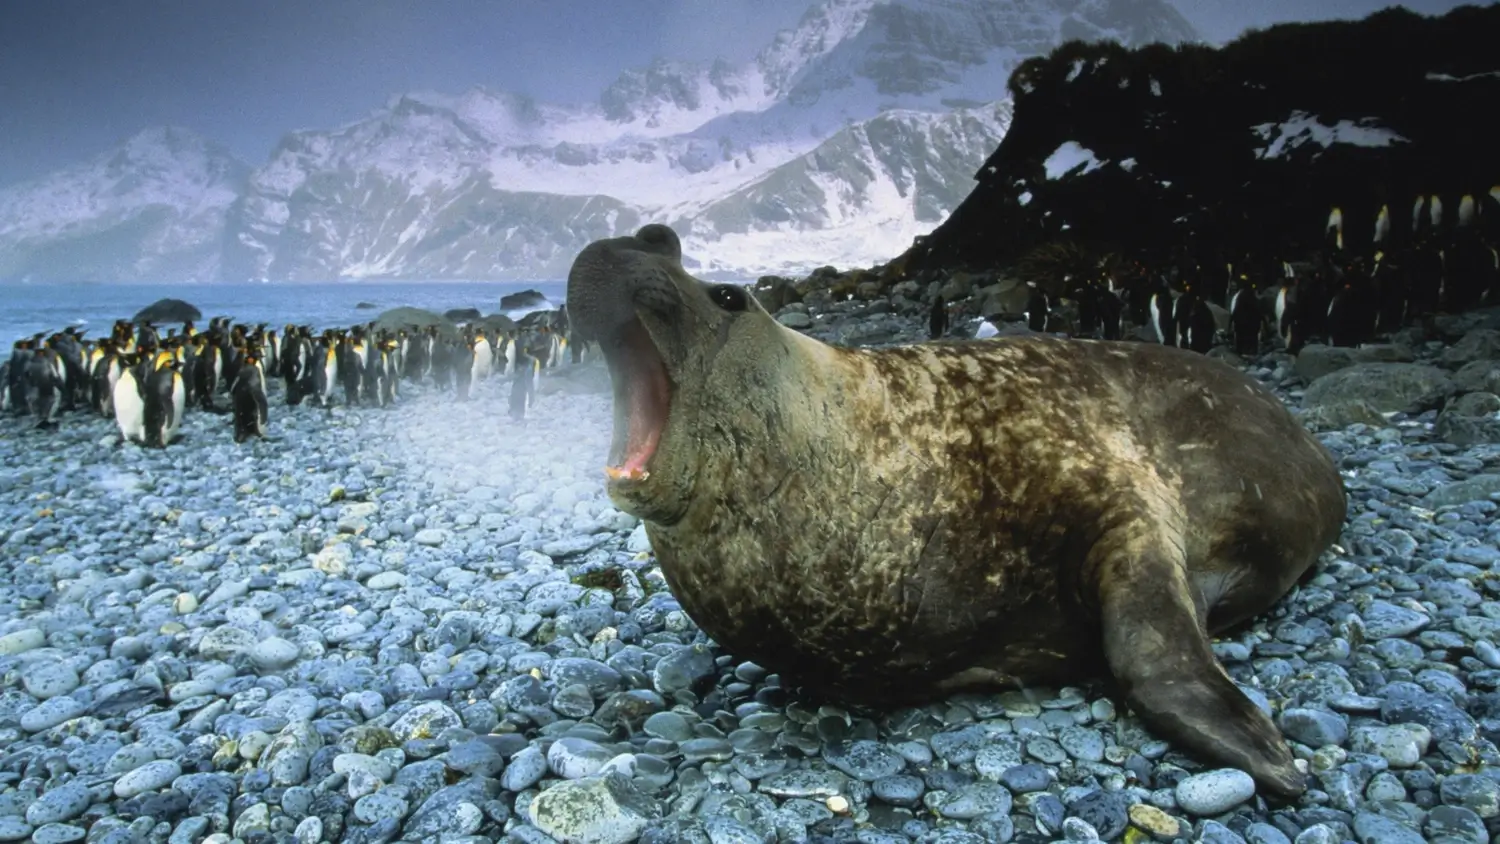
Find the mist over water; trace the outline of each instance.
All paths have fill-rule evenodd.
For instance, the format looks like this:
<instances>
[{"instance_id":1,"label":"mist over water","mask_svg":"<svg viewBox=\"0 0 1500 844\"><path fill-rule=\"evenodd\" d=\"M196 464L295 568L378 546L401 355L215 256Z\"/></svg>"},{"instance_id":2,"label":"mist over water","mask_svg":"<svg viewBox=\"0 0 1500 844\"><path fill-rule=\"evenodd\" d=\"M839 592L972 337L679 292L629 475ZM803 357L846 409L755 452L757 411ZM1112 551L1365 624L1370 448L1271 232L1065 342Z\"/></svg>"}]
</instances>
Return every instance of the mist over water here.
<instances>
[{"instance_id":1,"label":"mist over water","mask_svg":"<svg viewBox=\"0 0 1500 844\"><path fill-rule=\"evenodd\" d=\"M476 308L486 315L497 313L501 296L533 289L545 295L553 308L565 302L566 284L562 279L530 282L356 282L309 284L225 284L203 285L159 284L0 285L0 358L15 340L77 324L87 329L87 337L107 336L114 319L130 319L137 311L163 298L179 298L197 307L202 313L201 328L214 316L229 316L236 322L252 325L263 322L279 330L285 323L308 324L316 330L370 321L387 309L404 306L423 308L440 313L453 308ZM361 302L373 304L375 308L357 309Z\"/></svg>"}]
</instances>

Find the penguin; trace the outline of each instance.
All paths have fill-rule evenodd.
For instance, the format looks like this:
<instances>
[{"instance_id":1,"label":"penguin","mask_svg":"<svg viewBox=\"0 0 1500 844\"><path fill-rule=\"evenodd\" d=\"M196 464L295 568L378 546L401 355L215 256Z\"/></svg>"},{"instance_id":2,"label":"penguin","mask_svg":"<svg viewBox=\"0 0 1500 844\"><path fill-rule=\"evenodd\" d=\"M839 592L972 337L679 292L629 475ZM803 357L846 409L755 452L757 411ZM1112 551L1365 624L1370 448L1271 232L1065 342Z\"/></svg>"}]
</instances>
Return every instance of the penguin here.
<instances>
[{"instance_id":1,"label":"penguin","mask_svg":"<svg viewBox=\"0 0 1500 844\"><path fill-rule=\"evenodd\" d=\"M1442 304L1445 268L1442 252L1431 238L1422 238L1405 256L1404 265L1408 302L1407 311L1410 318L1420 318L1436 312Z\"/></svg>"},{"instance_id":2,"label":"penguin","mask_svg":"<svg viewBox=\"0 0 1500 844\"><path fill-rule=\"evenodd\" d=\"M449 341L434 335L432 341L430 374L435 387L445 391L454 385L456 362L459 349Z\"/></svg>"},{"instance_id":3,"label":"penguin","mask_svg":"<svg viewBox=\"0 0 1500 844\"><path fill-rule=\"evenodd\" d=\"M1334 207L1330 212L1325 229L1325 238L1329 247L1335 251L1340 253L1344 251L1344 240L1343 213L1341 207Z\"/></svg>"},{"instance_id":4,"label":"penguin","mask_svg":"<svg viewBox=\"0 0 1500 844\"><path fill-rule=\"evenodd\" d=\"M105 339L99 342L89 354L88 374L90 393L89 405L94 411L104 417L109 418L113 415L112 396L113 382L118 379L118 372L111 372L116 368L118 360L113 347L113 341Z\"/></svg>"},{"instance_id":5,"label":"penguin","mask_svg":"<svg viewBox=\"0 0 1500 844\"><path fill-rule=\"evenodd\" d=\"M30 405L27 393L28 366L35 351L32 340L23 339L15 341L9 361L6 381L4 385L7 394L9 410L18 415L30 414Z\"/></svg>"},{"instance_id":6,"label":"penguin","mask_svg":"<svg viewBox=\"0 0 1500 844\"><path fill-rule=\"evenodd\" d=\"M1259 353L1259 345L1263 318L1256 283L1243 274L1239 280L1239 285L1230 300L1230 328L1231 342L1235 353L1243 357L1250 357Z\"/></svg>"},{"instance_id":7,"label":"penguin","mask_svg":"<svg viewBox=\"0 0 1500 844\"><path fill-rule=\"evenodd\" d=\"M1175 303L1170 293L1164 286L1152 293L1149 300L1149 315L1151 327L1158 342L1165 345L1177 345L1178 331L1175 319Z\"/></svg>"},{"instance_id":8,"label":"penguin","mask_svg":"<svg viewBox=\"0 0 1500 844\"><path fill-rule=\"evenodd\" d=\"M1203 297L1190 286L1174 302L1172 308L1172 320L1177 329L1177 346L1201 353L1207 353L1213 346L1216 327L1212 312Z\"/></svg>"},{"instance_id":9,"label":"penguin","mask_svg":"<svg viewBox=\"0 0 1500 844\"><path fill-rule=\"evenodd\" d=\"M1109 341L1117 341L1122 339L1123 333L1123 327L1122 322L1126 308L1125 303L1120 297L1118 293L1112 290L1103 290L1098 292L1097 300L1102 339Z\"/></svg>"},{"instance_id":10,"label":"penguin","mask_svg":"<svg viewBox=\"0 0 1500 844\"><path fill-rule=\"evenodd\" d=\"M1390 233L1390 212L1388 204L1382 204L1377 214L1372 242L1378 249L1385 244Z\"/></svg>"},{"instance_id":11,"label":"penguin","mask_svg":"<svg viewBox=\"0 0 1500 844\"><path fill-rule=\"evenodd\" d=\"M239 444L252 437L265 437L268 421L268 405L265 386L265 378L262 360L256 354L249 354L245 359L230 390L234 441Z\"/></svg>"},{"instance_id":12,"label":"penguin","mask_svg":"<svg viewBox=\"0 0 1500 844\"><path fill-rule=\"evenodd\" d=\"M505 336L503 348L506 360L502 372L502 376L512 376L518 361L518 348L516 336L514 332L508 332Z\"/></svg>"},{"instance_id":13,"label":"penguin","mask_svg":"<svg viewBox=\"0 0 1500 844\"><path fill-rule=\"evenodd\" d=\"M141 350L153 352L160 346L160 337L155 327L148 321L144 321L139 327L136 337L136 347Z\"/></svg>"},{"instance_id":14,"label":"penguin","mask_svg":"<svg viewBox=\"0 0 1500 844\"><path fill-rule=\"evenodd\" d=\"M359 405L362 397L362 388L365 378L365 366L367 358L367 350L362 334L342 337L336 347L338 360L339 379L343 387L346 405L351 408Z\"/></svg>"},{"instance_id":15,"label":"penguin","mask_svg":"<svg viewBox=\"0 0 1500 844\"><path fill-rule=\"evenodd\" d=\"M311 395L315 395L320 406L326 408L331 406L335 386L338 382L338 359L335 345L329 338L312 345L310 358L312 362L309 368Z\"/></svg>"},{"instance_id":16,"label":"penguin","mask_svg":"<svg viewBox=\"0 0 1500 844\"><path fill-rule=\"evenodd\" d=\"M472 352L470 360L471 371L470 379L473 384L488 379L493 372L494 348L481 329L475 331L469 344Z\"/></svg>"},{"instance_id":17,"label":"penguin","mask_svg":"<svg viewBox=\"0 0 1500 844\"><path fill-rule=\"evenodd\" d=\"M123 367L112 392L112 401L116 422L124 441L140 444L145 443L145 391L142 381L143 370L138 361L139 355L133 353Z\"/></svg>"},{"instance_id":18,"label":"penguin","mask_svg":"<svg viewBox=\"0 0 1500 844\"><path fill-rule=\"evenodd\" d=\"M425 375L429 359L429 338L425 332L419 331L409 339L403 359L402 373L403 377L419 384Z\"/></svg>"},{"instance_id":19,"label":"penguin","mask_svg":"<svg viewBox=\"0 0 1500 844\"><path fill-rule=\"evenodd\" d=\"M539 383L539 378L542 365L540 359L527 355L523 355L515 368L512 377L512 387L509 399L509 414L511 418L518 421L524 419L535 399Z\"/></svg>"},{"instance_id":20,"label":"penguin","mask_svg":"<svg viewBox=\"0 0 1500 844\"><path fill-rule=\"evenodd\" d=\"M1029 329L1038 332L1045 332L1049 330L1051 313L1051 306L1050 299L1046 292L1033 284L1028 297L1025 313Z\"/></svg>"},{"instance_id":21,"label":"penguin","mask_svg":"<svg viewBox=\"0 0 1500 844\"><path fill-rule=\"evenodd\" d=\"M556 348L550 328L546 324L535 329L535 333L530 339L525 353L538 358L541 362L541 366L545 369L551 367Z\"/></svg>"},{"instance_id":22,"label":"penguin","mask_svg":"<svg viewBox=\"0 0 1500 844\"><path fill-rule=\"evenodd\" d=\"M456 396L459 401L467 401L470 396L471 387L474 381L474 375L478 367L475 361L475 347L463 339L458 345L453 347L450 352L450 358L453 362L452 371L456 392Z\"/></svg>"},{"instance_id":23,"label":"penguin","mask_svg":"<svg viewBox=\"0 0 1500 844\"><path fill-rule=\"evenodd\" d=\"M573 365L578 365L584 363L588 359L586 354L587 350L587 343L583 337L573 332L570 327L567 344L569 349L570 363Z\"/></svg>"},{"instance_id":24,"label":"penguin","mask_svg":"<svg viewBox=\"0 0 1500 844\"><path fill-rule=\"evenodd\" d=\"M1195 297L1187 314L1188 326L1183 342L1183 347L1201 354L1206 354L1214 348L1218 328L1216 319L1208 302L1200 297Z\"/></svg>"},{"instance_id":25,"label":"penguin","mask_svg":"<svg viewBox=\"0 0 1500 844\"><path fill-rule=\"evenodd\" d=\"M1377 336L1388 336L1399 330L1405 325L1408 314L1410 291L1405 272L1390 261L1384 252L1376 251L1370 279L1377 293L1378 309L1375 330Z\"/></svg>"},{"instance_id":26,"label":"penguin","mask_svg":"<svg viewBox=\"0 0 1500 844\"><path fill-rule=\"evenodd\" d=\"M378 342L371 351L370 363L367 370L370 374L370 396L377 407L387 407L394 403L396 386L395 341L383 340Z\"/></svg>"},{"instance_id":27,"label":"penguin","mask_svg":"<svg viewBox=\"0 0 1500 844\"><path fill-rule=\"evenodd\" d=\"M194 394L203 409L210 412L220 412L214 403L214 396L217 391L222 363L223 350L215 341L214 343L210 332L194 337L196 347L193 367L190 375L194 385Z\"/></svg>"},{"instance_id":28,"label":"penguin","mask_svg":"<svg viewBox=\"0 0 1500 844\"><path fill-rule=\"evenodd\" d=\"M1083 284L1077 288L1074 297L1077 305L1078 337L1093 338L1098 334L1100 320L1098 300L1098 288L1088 284Z\"/></svg>"},{"instance_id":29,"label":"penguin","mask_svg":"<svg viewBox=\"0 0 1500 844\"><path fill-rule=\"evenodd\" d=\"M186 407L186 387L175 356L168 352L157 352L152 362L145 390L143 414L144 432L146 444L163 449L175 439Z\"/></svg>"},{"instance_id":30,"label":"penguin","mask_svg":"<svg viewBox=\"0 0 1500 844\"><path fill-rule=\"evenodd\" d=\"M1296 317L1298 295L1296 278L1288 265L1285 269L1285 276L1277 292L1273 314L1276 332L1290 349L1291 344L1289 339Z\"/></svg>"},{"instance_id":31,"label":"penguin","mask_svg":"<svg viewBox=\"0 0 1500 844\"><path fill-rule=\"evenodd\" d=\"M45 430L57 427L55 417L60 405L65 385L65 374L64 365L57 351L48 346L37 350L29 359L26 374L29 391L34 393L34 408L37 418L37 428Z\"/></svg>"},{"instance_id":32,"label":"penguin","mask_svg":"<svg viewBox=\"0 0 1500 844\"><path fill-rule=\"evenodd\" d=\"M1342 283L1331 298L1327 310L1330 345L1340 347L1357 347L1362 341L1359 316L1360 304L1360 292L1355 290L1354 279L1346 277Z\"/></svg>"},{"instance_id":33,"label":"penguin","mask_svg":"<svg viewBox=\"0 0 1500 844\"><path fill-rule=\"evenodd\" d=\"M279 375L284 381L285 402L287 406L299 406L307 394L303 388L304 377L310 367L309 350L310 344L306 339L291 331L287 331L281 344L280 356L276 366L271 367L271 371Z\"/></svg>"},{"instance_id":34,"label":"penguin","mask_svg":"<svg viewBox=\"0 0 1500 844\"><path fill-rule=\"evenodd\" d=\"M64 412L70 412L76 409L80 402L85 402L87 393L86 358L81 342L81 337L72 326L55 335L48 339L48 347L54 351L62 367L62 384L60 390L60 409Z\"/></svg>"}]
</instances>

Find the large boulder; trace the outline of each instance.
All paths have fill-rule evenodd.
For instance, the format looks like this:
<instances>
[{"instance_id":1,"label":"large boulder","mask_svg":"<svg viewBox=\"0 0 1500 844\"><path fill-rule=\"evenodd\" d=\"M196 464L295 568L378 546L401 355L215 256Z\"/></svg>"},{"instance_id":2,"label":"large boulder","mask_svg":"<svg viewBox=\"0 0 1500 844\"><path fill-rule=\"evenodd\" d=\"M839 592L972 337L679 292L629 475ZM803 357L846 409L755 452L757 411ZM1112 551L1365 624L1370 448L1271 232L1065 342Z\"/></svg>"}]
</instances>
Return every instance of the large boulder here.
<instances>
[{"instance_id":1,"label":"large boulder","mask_svg":"<svg viewBox=\"0 0 1500 844\"><path fill-rule=\"evenodd\" d=\"M376 330L424 329L430 326L436 326L441 337L457 340L460 336L457 326L450 320L439 314L423 309L411 307L398 307L383 312L374 320Z\"/></svg>"},{"instance_id":2,"label":"large boulder","mask_svg":"<svg viewBox=\"0 0 1500 844\"><path fill-rule=\"evenodd\" d=\"M500 303L500 310L505 311L547 307L551 304L543 293L533 289L526 290L502 296Z\"/></svg>"},{"instance_id":3,"label":"large boulder","mask_svg":"<svg viewBox=\"0 0 1500 844\"><path fill-rule=\"evenodd\" d=\"M1412 362L1414 357L1410 349L1399 345L1369 345L1361 347L1338 347L1319 344L1309 344L1301 349L1294 362L1294 370L1306 383L1310 384L1325 375L1361 363L1388 362Z\"/></svg>"},{"instance_id":4,"label":"large boulder","mask_svg":"<svg viewBox=\"0 0 1500 844\"><path fill-rule=\"evenodd\" d=\"M201 320L202 315L198 308L183 300L172 298L164 298L138 311L132 319L133 323L140 324L149 322L154 324L167 323L182 323Z\"/></svg>"},{"instance_id":5,"label":"large boulder","mask_svg":"<svg viewBox=\"0 0 1500 844\"><path fill-rule=\"evenodd\" d=\"M1478 361L1491 361L1500 360L1500 331L1486 328L1477 328L1469 331L1455 344L1444 350L1440 360L1442 364L1457 369Z\"/></svg>"},{"instance_id":6,"label":"large boulder","mask_svg":"<svg viewBox=\"0 0 1500 844\"><path fill-rule=\"evenodd\" d=\"M1445 442L1463 446L1494 443L1500 443L1500 396L1489 392L1470 392L1451 401L1438 416L1434 430L1435 435Z\"/></svg>"},{"instance_id":7,"label":"large boulder","mask_svg":"<svg viewBox=\"0 0 1500 844\"><path fill-rule=\"evenodd\" d=\"M482 315L480 311L476 308L456 308L445 311L443 317L454 322L471 322L481 319Z\"/></svg>"},{"instance_id":8,"label":"large boulder","mask_svg":"<svg viewBox=\"0 0 1500 844\"><path fill-rule=\"evenodd\" d=\"M1376 362L1357 364L1319 377L1308 386L1303 397L1304 406L1310 409L1347 402L1363 401L1377 413L1401 412L1416 413L1441 406L1445 400L1454 394L1457 388L1447 372L1435 366L1411 363Z\"/></svg>"},{"instance_id":9,"label":"large boulder","mask_svg":"<svg viewBox=\"0 0 1500 844\"><path fill-rule=\"evenodd\" d=\"M490 336L513 332L517 329L517 323L509 317L503 314L492 314L474 320L473 324L482 329Z\"/></svg>"}]
</instances>

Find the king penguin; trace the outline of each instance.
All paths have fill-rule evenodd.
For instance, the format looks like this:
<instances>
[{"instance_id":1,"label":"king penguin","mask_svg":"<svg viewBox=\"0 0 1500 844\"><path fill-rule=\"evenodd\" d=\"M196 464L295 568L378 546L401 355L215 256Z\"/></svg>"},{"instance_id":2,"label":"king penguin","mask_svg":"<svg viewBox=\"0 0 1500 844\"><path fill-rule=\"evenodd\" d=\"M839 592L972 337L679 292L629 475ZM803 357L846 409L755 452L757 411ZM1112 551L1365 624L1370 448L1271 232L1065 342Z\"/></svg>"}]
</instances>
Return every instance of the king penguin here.
<instances>
[{"instance_id":1,"label":"king penguin","mask_svg":"<svg viewBox=\"0 0 1500 844\"><path fill-rule=\"evenodd\" d=\"M142 381L147 370L138 360L140 354L134 354L122 361L122 370L112 389L112 401L116 422L125 441L143 444L145 440L145 391Z\"/></svg>"},{"instance_id":2,"label":"king penguin","mask_svg":"<svg viewBox=\"0 0 1500 844\"><path fill-rule=\"evenodd\" d=\"M165 449L176 437L186 405L186 388L180 369L180 365L171 352L158 352L153 357L144 397L144 421L146 444Z\"/></svg>"},{"instance_id":3,"label":"king penguin","mask_svg":"<svg viewBox=\"0 0 1500 844\"><path fill-rule=\"evenodd\" d=\"M263 363L259 356L253 353L246 357L230 390L233 419L234 442L242 443L251 437L264 437L268 421L268 403L266 395Z\"/></svg>"},{"instance_id":4,"label":"king penguin","mask_svg":"<svg viewBox=\"0 0 1500 844\"><path fill-rule=\"evenodd\" d=\"M36 427L40 429L56 428L55 416L60 404L65 386L65 372L63 362L57 351L48 346L37 350L29 360L27 376L30 389L35 391L35 409L38 421Z\"/></svg>"},{"instance_id":5,"label":"king penguin","mask_svg":"<svg viewBox=\"0 0 1500 844\"><path fill-rule=\"evenodd\" d=\"M509 411L511 418L519 421L525 418L534 400L539 384L539 377L542 366L540 359L529 355L523 355L515 368L509 402Z\"/></svg>"}]
</instances>

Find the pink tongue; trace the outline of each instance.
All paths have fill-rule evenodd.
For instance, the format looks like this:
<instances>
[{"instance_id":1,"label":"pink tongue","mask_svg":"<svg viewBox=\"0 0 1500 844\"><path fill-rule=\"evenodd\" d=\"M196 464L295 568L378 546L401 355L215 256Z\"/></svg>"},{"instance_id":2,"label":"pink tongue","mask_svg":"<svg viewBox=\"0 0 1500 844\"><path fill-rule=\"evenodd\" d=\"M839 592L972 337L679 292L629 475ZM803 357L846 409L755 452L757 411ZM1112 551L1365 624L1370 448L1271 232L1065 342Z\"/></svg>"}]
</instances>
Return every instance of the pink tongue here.
<instances>
[{"instance_id":1,"label":"pink tongue","mask_svg":"<svg viewBox=\"0 0 1500 844\"><path fill-rule=\"evenodd\" d=\"M638 326L626 342L630 383L628 391L627 438L624 457L620 464L606 469L610 477L640 479L647 475L646 465L655 453L666 420L670 398L666 374L658 354L642 327Z\"/></svg>"},{"instance_id":2,"label":"pink tongue","mask_svg":"<svg viewBox=\"0 0 1500 844\"><path fill-rule=\"evenodd\" d=\"M661 428L659 414L653 404L654 383L649 386L644 385L632 392L629 415L629 431L625 459L619 467L629 473L644 471L646 464L654 454L660 438Z\"/></svg>"}]
</instances>

